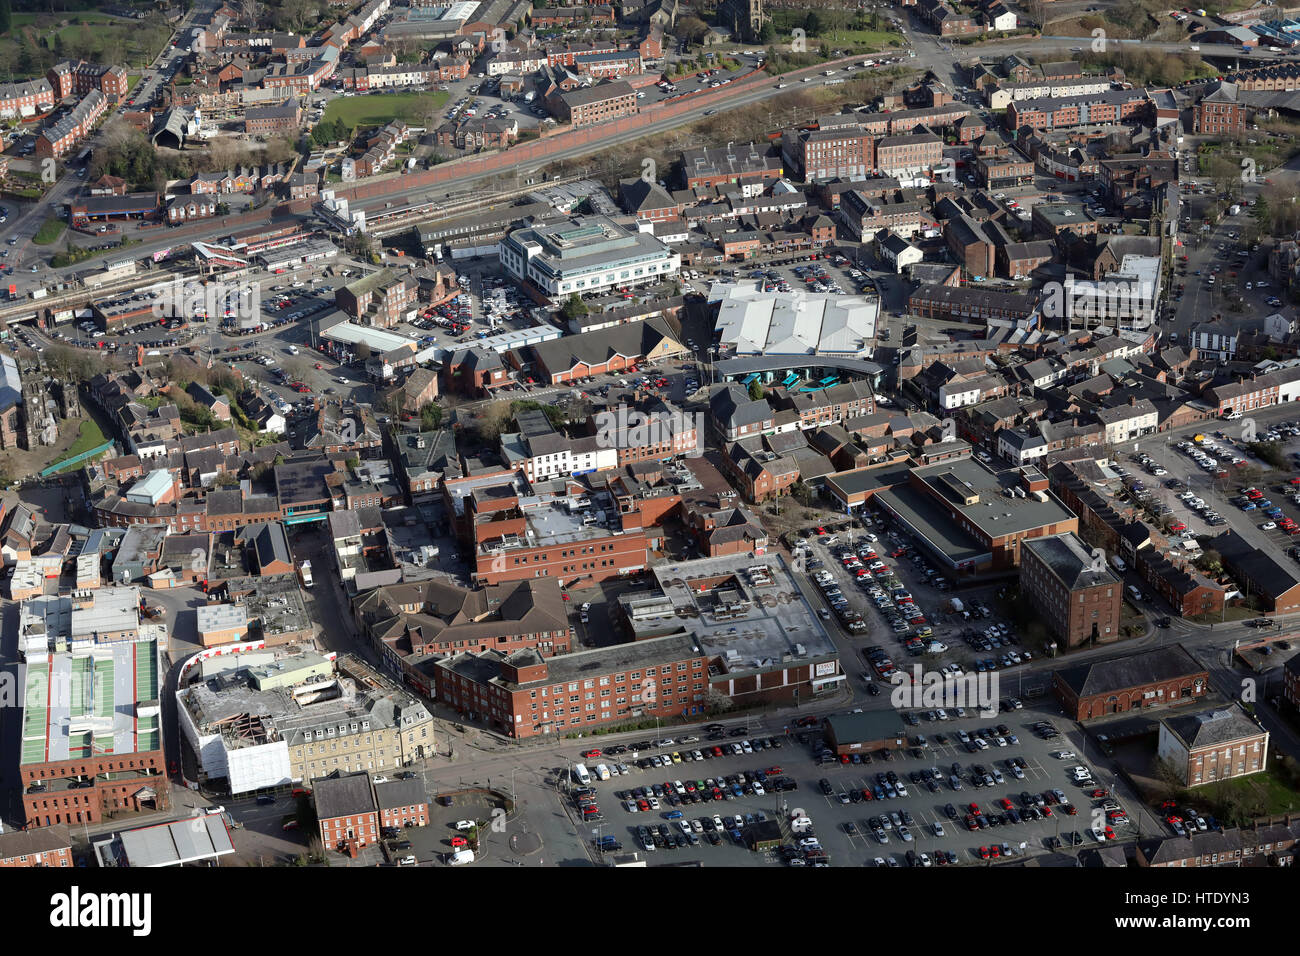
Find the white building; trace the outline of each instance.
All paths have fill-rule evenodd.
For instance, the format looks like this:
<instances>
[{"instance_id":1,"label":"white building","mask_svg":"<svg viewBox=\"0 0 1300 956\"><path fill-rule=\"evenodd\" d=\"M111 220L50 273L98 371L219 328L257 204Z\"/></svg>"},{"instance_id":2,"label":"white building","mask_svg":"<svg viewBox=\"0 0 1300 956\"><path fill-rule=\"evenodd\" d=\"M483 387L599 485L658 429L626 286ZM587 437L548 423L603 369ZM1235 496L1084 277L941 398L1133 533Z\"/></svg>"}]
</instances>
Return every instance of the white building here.
<instances>
[{"instance_id":1,"label":"white building","mask_svg":"<svg viewBox=\"0 0 1300 956\"><path fill-rule=\"evenodd\" d=\"M551 298L566 298L574 293L602 292L659 282L677 275L681 262L681 256L652 235L630 231L605 216L579 216L559 224L538 225L516 230L500 241L498 248L501 263L515 279L528 281Z\"/></svg>"},{"instance_id":2,"label":"white building","mask_svg":"<svg viewBox=\"0 0 1300 956\"><path fill-rule=\"evenodd\" d=\"M754 281L740 283L717 283L710 289L710 301L719 303L715 327L720 349L730 355L830 355L868 358L873 354L880 303L873 297L796 293L764 293Z\"/></svg>"},{"instance_id":3,"label":"white building","mask_svg":"<svg viewBox=\"0 0 1300 956\"><path fill-rule=\"evenodd\" d=\"M1105 441L1109 444L1114 444L1131 441L1141 436L1153 433L1158 425L1158 412L1154 405L1146 398L1129 404L1100 409L1096 413L1097 418L1105 428Z\"/></svg>"}]
</instances>

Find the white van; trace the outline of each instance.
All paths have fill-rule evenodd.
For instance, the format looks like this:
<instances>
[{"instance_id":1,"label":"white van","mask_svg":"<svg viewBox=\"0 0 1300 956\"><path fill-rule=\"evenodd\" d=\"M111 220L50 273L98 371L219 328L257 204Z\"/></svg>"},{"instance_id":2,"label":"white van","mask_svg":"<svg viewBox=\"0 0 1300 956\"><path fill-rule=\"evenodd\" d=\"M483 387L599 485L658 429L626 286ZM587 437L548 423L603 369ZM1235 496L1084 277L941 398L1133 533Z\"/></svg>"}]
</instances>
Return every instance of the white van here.
<instances>
[{"instance_id":1,"label":"white van","mask_svg":"<svg viewBox=\"0 0 1300 956\"><path fill-rule=\"evenodd\" d=\"M466 849L461 849L450 854L447 860L448 865L454 866L468 864L474 862L475 857L473 851Z\"/></svg>"},{"instance_id":2,"label":"white van","mask_svg":"<svg viewBox=\"0 0 1300 956\"><path fill-rule=\"evenodd\" d=\"M596 776L602 781L606 781L610 779L611 775L607 766L603 764L599 764L594 767Z\"/></svg>"},{"instance_id":3,"label":"white van","mask_svg":"<svg viewBox=\"0 0 1300 956\"><path fill-rule=\"evenodd\" d=\"M575 781L583 786L589 785L591 781L591 777L585 765L581 764L574 765L572 774Z\"/></svg>"},{"instance_id":4,"label":"white van","mask_svg":"<svg viewBox=\"0 0 1300 956\"><path fill-rule=\"evenodd\" d=\"M1122 573L1126 571L1126 565L1122 559L1117 555L1112 555L1110 560L1115 569Z\"/></svg>"}]
</instances>

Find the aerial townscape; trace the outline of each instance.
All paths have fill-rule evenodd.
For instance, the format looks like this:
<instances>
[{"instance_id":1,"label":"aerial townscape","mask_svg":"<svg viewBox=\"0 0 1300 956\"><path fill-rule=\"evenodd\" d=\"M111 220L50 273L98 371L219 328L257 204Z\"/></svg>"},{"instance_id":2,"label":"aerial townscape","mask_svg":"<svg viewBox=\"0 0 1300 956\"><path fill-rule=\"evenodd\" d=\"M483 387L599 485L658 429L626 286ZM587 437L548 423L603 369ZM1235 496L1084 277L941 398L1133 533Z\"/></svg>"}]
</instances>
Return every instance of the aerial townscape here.
<instances>
[{"instance_id":1,"label":"aerial townscape","mask_svg":"<svg viewBox=\"0 0 1300 956\"><path fill-rule=\"evenodd\" d=\"M1300 6L1233 0L1207 11L1134 0L281 0L0 0L0 867L68 868L63 881L106 890L143 868L445 869L445 885L489 868L941 868L975 874L1111 868L1114 887L1159 886L1158 868L1201 869L1206 890L1300 857L1300 404L1300 80ZM1246 899L1217 892L1177 917L1163 896L1117 897L1107 910L1240 929ZM52 925L109 925L75 884L53 905Z\"/></svg>"}]
</instances>

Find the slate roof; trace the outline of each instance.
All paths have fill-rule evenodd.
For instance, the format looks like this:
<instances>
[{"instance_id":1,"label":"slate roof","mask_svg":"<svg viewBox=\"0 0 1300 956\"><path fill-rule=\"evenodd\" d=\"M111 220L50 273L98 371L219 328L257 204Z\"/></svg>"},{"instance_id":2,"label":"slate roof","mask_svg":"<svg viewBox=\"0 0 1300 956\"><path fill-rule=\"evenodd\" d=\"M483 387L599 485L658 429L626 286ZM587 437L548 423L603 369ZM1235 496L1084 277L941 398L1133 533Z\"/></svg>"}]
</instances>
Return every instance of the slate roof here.
<instances>
[{"instance_id":1,"label":"slate roof","mask_svg":"<svg viewBox=\"0 0 1300 956\"><path fill-rule=\"evenodd\" d=\"M1179 644L1115 658L1086 663L1056 671L1056 677L1080 697L1104 694L1159 682L1167 681L1204 672L1206 668L1200 664Z\"/></svg>"}]
</instances>

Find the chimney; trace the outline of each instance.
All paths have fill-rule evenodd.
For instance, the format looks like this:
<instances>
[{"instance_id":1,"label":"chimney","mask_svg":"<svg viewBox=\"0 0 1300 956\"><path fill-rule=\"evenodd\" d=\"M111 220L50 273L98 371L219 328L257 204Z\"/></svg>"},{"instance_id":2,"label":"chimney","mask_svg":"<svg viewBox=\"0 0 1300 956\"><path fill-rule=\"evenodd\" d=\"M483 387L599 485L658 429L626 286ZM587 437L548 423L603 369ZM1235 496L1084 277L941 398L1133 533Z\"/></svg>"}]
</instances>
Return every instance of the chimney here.
<instances>
[{"instance_id":1,"label":"chimney","mask_svg":"<svg viewBox=\"0 0 1300 956\"><path fill-rule=\"evenodd\" d=\"M1134 406L1136 403L1136 399L1134 395L1130 395L1128 402L1130 406Z\"/></svg>"}]
</instances>

